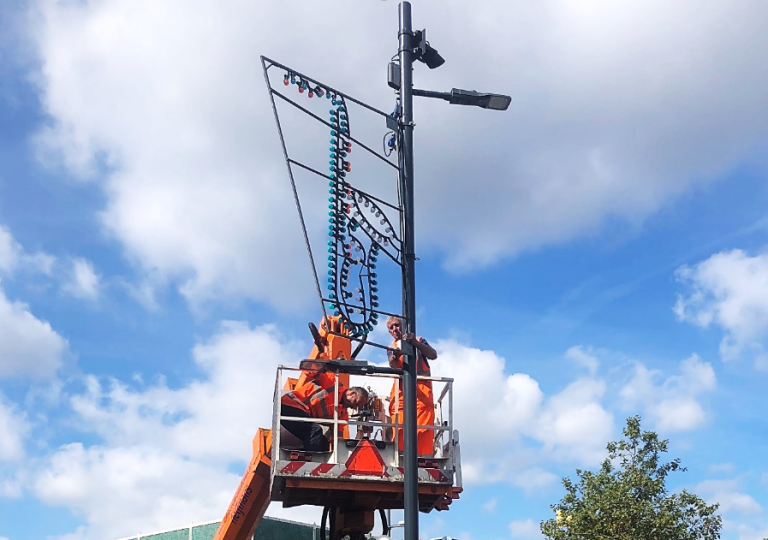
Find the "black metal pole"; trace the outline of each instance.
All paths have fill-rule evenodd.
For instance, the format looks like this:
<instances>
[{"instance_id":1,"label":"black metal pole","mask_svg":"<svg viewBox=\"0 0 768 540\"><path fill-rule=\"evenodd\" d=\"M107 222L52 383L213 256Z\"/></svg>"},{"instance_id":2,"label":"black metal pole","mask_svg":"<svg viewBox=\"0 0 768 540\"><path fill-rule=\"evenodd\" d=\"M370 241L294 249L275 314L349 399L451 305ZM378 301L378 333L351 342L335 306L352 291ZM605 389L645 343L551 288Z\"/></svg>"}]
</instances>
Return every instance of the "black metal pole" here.
<instances>
[{"instance_id":1,"label":"black metal pole","mask_svg":"<svg viewBox=\"0 0 768 540\"><path fill-rule=\"evenodd\" d=\"M401 141L399 149L401 156L400 190L403 208L401 227L401 236L403 243L402 279L403 289L403 312L405 319L405 333L412 333L416 332L415 315L414 197L413 118L412 110L413 94L412 68L414 52L410 2L404 1L399 4L399 56L401 75L400 97L401 113L400 119ZM418 540L419 536L418 468L416 403L417 375L415 349L410 343L403 341L402 348L407 361L403 375L403 406L404 424L403 428L404 450L404 540Z\"/></svg>"}]
</instances>

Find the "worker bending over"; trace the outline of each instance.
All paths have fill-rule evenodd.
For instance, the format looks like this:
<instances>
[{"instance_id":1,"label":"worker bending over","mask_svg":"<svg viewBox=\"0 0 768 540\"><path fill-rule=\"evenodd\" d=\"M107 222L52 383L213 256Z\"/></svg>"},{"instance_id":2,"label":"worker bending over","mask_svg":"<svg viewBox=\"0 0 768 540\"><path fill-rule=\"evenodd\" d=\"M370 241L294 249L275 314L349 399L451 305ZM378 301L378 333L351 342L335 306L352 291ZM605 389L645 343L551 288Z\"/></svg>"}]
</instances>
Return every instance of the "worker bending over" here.
<instances>
[{"instance_id":1,"label":"worker bending over","mask_svg":"<svg viewBox=\"0 0 768 540\"><path fill-rule=\"evenodd\" d=\"M418 376L432 376L428 360L437 360L437 352L427 342L424 338L415 336L411 333L403 334L403 322L399 317L389 316L386 322L388 331L394 339L391 349L401 349L401 341L407 341L413 345L416 351ZM417 417L417 426L433 426L435 420L434 403L432 381L426 380L418 380L416 393ZM403 424L403 407L402 379L393 384L390 396L390 416L399 424ZM419 455L433 455L434 429L417 428L417 451ZM389 365L393 368L403 369L403 356L390 350L388 353ZM399 449L403 450L403 437L402 428L398 428Z\"/></svg>"},{"instance_id":2,"label":"worker bending over","mask_svg":"<svg viewBox=\"0 0 768 540\"><path fill-rule=\"evenodd\" d=\"M335 384L336 374L327 372L308 372L306 374L306 382L283 395L281 399L281 426L300 440L303 444L303 449L307 451L328 451L330 447L330 440L324 435L323 424L288 420L284 417L315 418L334 419L334 408L338 411L338 420L348 420L347 408L358 409L366 404L369 398L367 390L361 387L345 388L343 384L339 383L339 401L335 404ZM339 425L339 434L343 432L343 426Z\"/></svg>"}]
</instances>

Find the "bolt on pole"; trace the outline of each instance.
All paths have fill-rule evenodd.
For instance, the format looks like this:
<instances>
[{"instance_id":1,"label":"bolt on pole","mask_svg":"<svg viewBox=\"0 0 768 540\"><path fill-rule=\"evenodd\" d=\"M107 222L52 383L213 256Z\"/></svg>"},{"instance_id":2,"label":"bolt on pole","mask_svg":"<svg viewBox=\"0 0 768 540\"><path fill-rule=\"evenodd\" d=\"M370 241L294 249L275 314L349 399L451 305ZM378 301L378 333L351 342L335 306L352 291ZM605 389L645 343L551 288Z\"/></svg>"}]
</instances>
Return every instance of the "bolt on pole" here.
<instances>
[{"instance_id":1,"label":"bolt on pole","mask_svg":"<svg viewBox=\"0 0 768 540\"><path fill-rule=\"evenodd\" d=\"M400 89L400 119L401 143L399 147L401 168L400 175L400 187L403 209L401 224L403 244L402 282L403 288L403 312L405 319L404 332L416 334L415 286L414 221L414 171L413 148L413 92L412 69L414 51L411 15L411 4L405 0L399 4L399 55L401 80ZM406 361L403 376L403 399L404 479L404 540L419 540L418 468L416 402L417 378L417 358L414 346L403 340L402 345Z\"/></svg>"}]
</instances>

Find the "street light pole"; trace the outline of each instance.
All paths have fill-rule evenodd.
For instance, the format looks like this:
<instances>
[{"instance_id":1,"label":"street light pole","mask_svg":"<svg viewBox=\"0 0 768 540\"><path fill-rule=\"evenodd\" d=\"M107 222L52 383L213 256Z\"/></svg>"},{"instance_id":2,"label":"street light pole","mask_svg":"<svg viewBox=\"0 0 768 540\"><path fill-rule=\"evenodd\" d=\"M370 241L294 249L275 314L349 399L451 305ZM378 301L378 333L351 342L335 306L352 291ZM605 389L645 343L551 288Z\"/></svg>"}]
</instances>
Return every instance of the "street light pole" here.
<instances>
[{"instance_id":1,"label":"street light pole","mask_svg":"<svg viewBox=\"0 0 768 540\"><path fill-rule=\"evenodd\" d=\"M399 6L400 120L401 140L398 149L400 156L400 189L403 211L401 218L403 249L402 267L404 332L416 333L415 284L414 218L413 103L413 82L412 78L414 50L410 2L402 1ZM403 414L404 474L404 540L419 540L418 466L416 412L417 368L416 353L413 345L403 340L402 347L406 359L403 376Z\"/></svg>"},{"instance_id":2,"label":"street light pole","mask_svg":"<svg viewBox=\"0 0 768 540\"><path fill-rule=\"evenodd\" d=\"M437 92L413 88L413 63L416 58L432 69L439 67L445 61L426 39L425 30L413 33L410 2L404 1L399 4L399 73L391 62L388 71L388 85L399 90L398 149L400 173L399 182L402 209L401 220L402 258L402 312L404 316L404 332L416 335L414 222L413 96L442 99L452 104L474 106L486 109L500 111L507 110L511 102L511 96L453 88L450 92ZM418 540L419 532L418 470L416 397L417 387L417 359L415 347L404 339L400 346L405 359L402 384L403 404L404 484L404 540Z\"/></svg>"}]
</instances>

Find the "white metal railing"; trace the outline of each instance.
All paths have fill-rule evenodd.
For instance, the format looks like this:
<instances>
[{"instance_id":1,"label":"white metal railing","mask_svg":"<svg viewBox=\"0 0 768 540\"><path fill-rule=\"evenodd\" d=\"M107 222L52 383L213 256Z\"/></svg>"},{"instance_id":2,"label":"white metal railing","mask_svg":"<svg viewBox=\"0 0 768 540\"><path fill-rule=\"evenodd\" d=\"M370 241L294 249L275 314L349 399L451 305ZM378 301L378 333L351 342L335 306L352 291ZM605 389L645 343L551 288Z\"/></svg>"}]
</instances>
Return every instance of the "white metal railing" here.
<instances>
[{"instance_id":1,"label":"white metal railing","mask_svg":"<svg viewBox=\"0 0 768 540\"><path fill-rule=\"evenodd\" d=\"M331 426L333 432L331 454L328 463L338 463L340 427L347 426L382 428L392 428L393 434L392 441L396 449L399 448L402 424L395 421L399 416L400 386L395 381L401 379L399 375L383 374L361 375L354 374L355 378L372 379L392 379L396 390L394 394L395 401L394 416L388 423L377 420L341 420L338 415L338 407L334 407L333 418L309 418L281 416L281 400L283 393L283 387L288 378L287 373L301 372L301 368L289 366L278 366L273 404L273 449L274 463L279 460L281 445L280 422L284 419L294 422L305 422ZM435 386L443 385L439 397L434 401L435 415L435 423L431 425L418 424L416 429L426 429L434 432L433 443L433 450L435 458L449 458L451 465L455 466L452 441L453 427L453 395L452 388L454 379L445 377L418 376L416 381L431 381L433 385L433 397L435 393ZM339 404L339 376L335 373L334 394L335 403ZM394 466L400 466L401 454L396 450ZM444 440L447 432L448 440Z\"/></svg>"}]
</instances>

